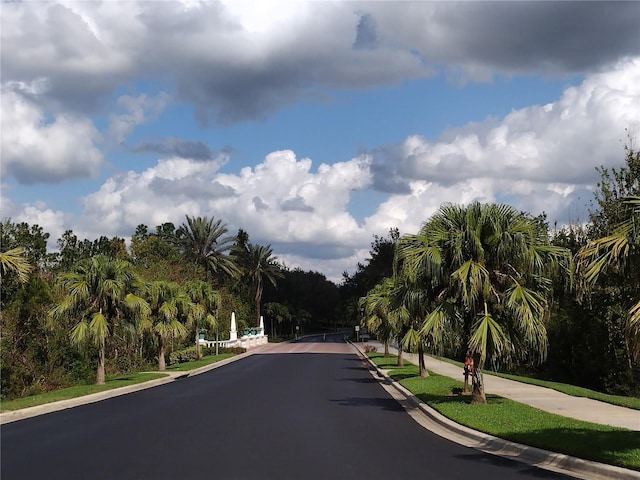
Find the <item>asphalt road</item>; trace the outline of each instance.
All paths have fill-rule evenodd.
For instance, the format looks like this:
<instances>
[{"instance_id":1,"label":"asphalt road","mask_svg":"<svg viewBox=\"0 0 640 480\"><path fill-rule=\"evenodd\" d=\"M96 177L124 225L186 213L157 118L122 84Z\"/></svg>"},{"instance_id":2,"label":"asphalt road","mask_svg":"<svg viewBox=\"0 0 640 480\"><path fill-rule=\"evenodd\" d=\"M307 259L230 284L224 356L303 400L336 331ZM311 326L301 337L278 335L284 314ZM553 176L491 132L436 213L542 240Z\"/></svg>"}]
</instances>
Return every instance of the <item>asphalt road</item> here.
<instances>
[{"instance_id":1,"label":"asphalt road","mask_svg":"<svg viewBox=\"0 0 640 480\"><path fill-rule=\"evenodd\" d=\"M2 480L27 479L88 479L97 480L154 479L364 479L514 479L569 478L473 450L448 441L418 426L369 374L362 360L345 343L316 342L274 346L269 353L254 355L206 373L157 387L83 406L3 425L0 434L1 447L0 470Z\"/></svg>"}]
</instances>

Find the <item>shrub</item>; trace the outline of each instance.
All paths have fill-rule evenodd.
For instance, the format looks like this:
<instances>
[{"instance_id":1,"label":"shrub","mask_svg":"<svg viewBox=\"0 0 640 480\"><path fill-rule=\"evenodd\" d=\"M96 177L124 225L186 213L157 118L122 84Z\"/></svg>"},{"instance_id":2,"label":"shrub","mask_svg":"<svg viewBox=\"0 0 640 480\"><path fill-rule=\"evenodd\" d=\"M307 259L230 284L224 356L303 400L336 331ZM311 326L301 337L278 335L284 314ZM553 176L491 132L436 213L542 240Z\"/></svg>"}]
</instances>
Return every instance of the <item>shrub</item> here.
<instances>
[{"instance_id":1,"label":"shrub","mask_svg":"<svg viewBox=\"0 0 640 480\"><path fill-rule=\"evenodd\" d=\"M376 347L372 345L365 345L364 350L365 353L370 353L377 352L377 347Z\"/></svg>"},{"instance_id":2,"label":"shrub","mask_svg":"<svg viewBox=\"0 0 640 480\"><path fill-rule=\"evenodd\" d=\"M190 346L190 347L169 353L169 365L183 363L196 360L196 346ZM230 348L218 348L218 354L225 354L230 353L235 355L247 352L245 348L237 347ZM201 356L215 355L216 352L215 347L201 347Z\"/></svg>"}]
</instances>

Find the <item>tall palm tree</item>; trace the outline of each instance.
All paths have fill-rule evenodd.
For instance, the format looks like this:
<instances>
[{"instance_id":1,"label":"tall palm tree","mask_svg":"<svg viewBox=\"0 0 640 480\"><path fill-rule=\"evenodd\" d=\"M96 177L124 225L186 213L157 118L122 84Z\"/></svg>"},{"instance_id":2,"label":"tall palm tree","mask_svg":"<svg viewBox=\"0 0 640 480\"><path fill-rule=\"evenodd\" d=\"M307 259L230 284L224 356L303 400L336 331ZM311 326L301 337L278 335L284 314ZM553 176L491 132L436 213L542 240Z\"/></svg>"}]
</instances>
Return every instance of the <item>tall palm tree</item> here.
<instances>
[{"instance_id":1,"label":"tall palm tree","mask_svg":"<svg viewBox=\"0 0 640 480\"><path fill-rule=\"evenodd\" d=\"M182 224L177 230L172 239L185 257L203 266L208 273L218 276L234 278L238 276L239 270L233 257L228 254L232 247L233 237L223 237L228 231L225 224L220 220L215 221L214 218L200 217L190 217L186 215L187 222Z\"/></svg>"},{"instance_id":2,"label":"tall palm tree","mask_svg":"<svg viewBox=\"0 0 640 480\"><path fill-rule=\"evenodd\" d=\"M384 356L389 358L389 343L397 334L397 316L390 305L391 292L393 287L392 279L386 278L367 293L365 297L360 298L359 302L359 306L364 316L365 325L369 331L375 334L384 346Z\"/></svg>"},{"instance_id":3,"label":"tall palm tree","mask_svg":"<svg viewBox=\"0 0 640 480\"><path fill-rule=\"evenodd\" d=\"M244 276L248 281L251 286L256 314L256 325L260 325L261 309L261 302L264 284L265 280L270 282L275 287L277 284L277 280L284 277L281 267L273 253L272 249L270 245L265 246L248 243L245 250L236 254L240 260Z\"/></svg>"},{"instance_id":4,"label":"tall palm tree","mask_svg":"<svg viewBox=\"0 0 640 480\"><path fill-rule=\"evenodd\" d=\"M186 326L179 320L185 319L191 306L190 299L176 282L160 281L153 281L145 285L144 296L149 306L150 314L144 319L141 329L150 330L156 337L158 345L158 368L160 372L166 370L165 356L167 343L174 339L182 338L187 332Z\"/></svg>"},{"instance_id":5,"label":"tall palm tree","mask_svg":"<svg viewBox=\"0 0 640 480\"><path fill-rule=\"evenodd\" d=\"M195 336L196 358L201 359L199 339L199 333L200 325L205 325L209 327L217 327L217 313L221 303L221 298L219 292L215 291L208 282L197 280L193 280L186 283L184 287L185 291L191 302L191 305L188 316L188 320L195 330Z\"/></svg>"},{"instance_id":6,"label":"tall palm tree","mask_svg":"<svg viewBox=\"0 0 640 480\"><path fill-rule=\"evenodd\" d=\"M580 295L587 294L597 283L601 275L608 270L616 270L622 272L640 272L640 196L632 196L624 199L624 203L629 206L627 218L613 228L612 234L590 241L576 253L576 272L578 279L578 290ZM636 297L631 302L626 321L626 332L627 344L632 357L635 362L640 354L640 298Z\"/></svg>"},{"instance_id":7,"label":"tall palm tree","mask_svg":"<svg viewBox=\"0 0 640 480\"><path fill-rule=\"evenodd\" d=\"M472 379L472 403L486 403L482 371L486 359L493 361L508 358L518 350L525 349L543 359L546 354L547 342L545 319L549 312L548 298L551 292L551 273L562 263L569 261L569 253L566 249L551 246L545 229L539 222L507 205L473 203L469 206L443 205L430 220L426 222L417 234L403 237L399 247L399 255L403 260L403 274L414 280L423 276L433 293L435 301L426 316L421 330L423 334L442 331L443 322L451 322L460 324L464 342L473 353L475 366Z\"/></svg>"},{"instance_id":8,"label":"tall palm tree","mask_svg":"<svg viewBox=\"0 0 640 480\"><path fill-rule=\"evenodd\" d=\"M144 317L150 313L148 303L136 293L141 286L130 263L126 261L99 255L80 262L75 271L60 274L56 282L64 293L63 300L48 313L52 320L68 316L77 319L77 323L71 330L70 335L73 342L79 345L87 339L92 339L98 348L98 364L96 374L96 384L105 383L105 343L107 338L114 333L120 321L131 320L137 316Z\"/></svg>"},{"instance_id":9,"label":"tall palm tree","mask_svg":"<svg viewBox=\"0 0 640 480\"><path fill-rule=\"evenodd\" d=\"M25 251L23 247L16 247L0 253L0 279L5 276L8 272L12 272L16 274L21 283L27 282L29 273L34 269L24 255Z\"/></svg>"}]
</instances>

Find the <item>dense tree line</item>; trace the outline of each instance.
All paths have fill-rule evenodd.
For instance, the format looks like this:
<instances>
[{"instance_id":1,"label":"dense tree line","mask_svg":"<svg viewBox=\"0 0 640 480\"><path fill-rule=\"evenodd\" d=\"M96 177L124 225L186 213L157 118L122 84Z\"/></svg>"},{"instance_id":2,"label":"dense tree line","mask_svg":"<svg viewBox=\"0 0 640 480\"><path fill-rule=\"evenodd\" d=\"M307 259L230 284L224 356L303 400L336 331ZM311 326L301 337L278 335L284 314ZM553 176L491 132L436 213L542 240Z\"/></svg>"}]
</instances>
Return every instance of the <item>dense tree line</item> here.
<instances>
[{"instance_id":1,"label":"dense tree line","mask_svg":"<svg viewBox=\"0 0 640 480\"><path fill-rule=\"evenodd\" d=\"M624 166L618 169L598 168L601 175L589 224L569 226L550 232L544 215L535 217L506 205L443 205L423 226L417 234L378 239L372 244L371 258L351 276L346 275L342 289L349 297L350 314L374 331L385 344L394 339L404 347L419 354L421 374L427 375L422 354L427 351L462 360L468 352L474 357L473 402L484 402L482 370L485 366L498 370L520 372L614 393L640 395L640 376L638 366L640 345L640 153L628 146ZM353 303L359 294L357 308Z\"/></svg>"},{"instance_id":2,"label":"dense tree line","mask_svg":"<svg viewBox=\"0 0 640 480\"><path fill-rule=\"evenodd\" d=\"M251 243L246 233L240 231L238 236L229 235L224 222L211 218L186 216L186 222L176 228L171 222L157 226L152 233L146 225L138 225L127 250L125 239L101 237L95 240L81 240L71 231L66 231L58 241L58 251L47 252L48 234L38 226L4 220L0 227L2 277L1 348L2 398L26 395L80 382L104 382L106 375L147 368L154 364L163 371L170 351L193 345L199 358L198 334L227 338L231 311L236 311L239 329L257 325L261 312L264 282L274 285L282 278L281 267L270 247Z\"/></svg>"},{"instance_id":3,"label":"dense tree line","mask_svg":"<svg viewBox=\"0 0 640 480\"><path fill-rule=\"evenodd\" d=\"M267 334L286 338L305 333L331 331L359 323L372 329L385 344L394 339L410 351L438 353L461 360L467 352L474 356L473 399L484 402L482 370L486 368L525 373L614 393L640 395L640 153L629 145L622 168L598 169L601 175L588 224L549 228L544 215L535 216L506 205L443 205L415 234L401 235L397 228L373 239L369 257L350 275L345 272L339 288L319 272L290 269L278 262L270 246L253 244L244 229L231 236L221 219L188 216L182 225L137 226L128 246L121 237L81 240L70 230L58 239L56 252L47 251L48 234L39 226L5 220L0 224L1 307L0 374L3 398L26 395L80 382L103 381L106 375L146 368L164 369L170 351L194 345L198 357L197 334L226 337L232 310L236 313L239 330L257 325L263 315ZM421 361L420 374L427 375L425 364Z\"/></svg>"}]
</instances>

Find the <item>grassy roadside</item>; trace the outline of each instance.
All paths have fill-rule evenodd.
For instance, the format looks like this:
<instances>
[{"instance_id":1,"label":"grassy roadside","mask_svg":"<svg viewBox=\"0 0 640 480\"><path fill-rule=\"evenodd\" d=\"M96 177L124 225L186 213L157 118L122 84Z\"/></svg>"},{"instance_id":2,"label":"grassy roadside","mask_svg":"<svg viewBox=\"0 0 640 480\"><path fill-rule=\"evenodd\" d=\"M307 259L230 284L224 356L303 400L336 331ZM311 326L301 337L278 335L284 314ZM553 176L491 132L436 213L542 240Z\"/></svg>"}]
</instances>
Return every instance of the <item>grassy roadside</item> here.
<instances>
[{"instance_id":1,"label":"grassy roadside","mask_svg":"<svg viewBox=\"0 0 640 480\"><path fill-rule=\"evenodd\" d=\"M553 389L565 394L578 397L583 397L600 401L614 405L640 410L640 398L606 394L601 392L582 387L556 382L509 374L483 370L483 375L491 375L520 382ZM459 362L443 357L433 356L437 359L463 368L463 363Z\"/></svg>"},{"instance_id":2,"label":"grassy roadside","mask_svg":"<svg viewBox=\"0 0 640 480\"><path fill-rule=\"evenodd\" d=\"M579 397L583 397L637 410L640 410L640 398L611 395L581 387L555 382L535 379L508 374L503 373L489 372L489 374L512 380L544 387L556 390L569 395Z\"/></svg>"},{"instance_id":3,"label":"grassy roadside","mask_svg":"<svg viewBox=\"0 0 640 480\"><path fill-rule=\"evenodd\" d=\"M158 372L144 372L108 377L105 384L101 385L78 385L60 389L40 394L20 398L12 400L5 400L0 403L0 411L10 411L78 397L144 382L167 376L167 374Z\"/></svg>"},{"instance_id":4,"label":"grassy roadside","mask_svg":"<svg viewBox=\"0 0 640 480\"><path fill-rule=\"evenodd\" d=\"M422 401L449 418L468 427L508 440L586 459L633 469L640 470L640 433L623 429L576 420L549 413L502 397L487 395L487 405L470 405L468 396L452 395L453 388L462 388L462 382L430 372L430 377L420 379L417 367L409 364L404 367L397 367L395 357L384 358L382 353L371 353L370 357L378 366L389 371L389 375L413 393Z\"/></svg>"},{"instance_id":5,"label":"grassy roadside","mask_svg":"<svg viewBox=\"0 0 640 480\"><path fill-rule=\"evenodd\" d=\"M139 372L116 376L107 377L105 385L77 385L40 394L20 398L12 400L5 400L0 402L0 412L11 411L73 398L144 382L167 376L167 373L157 372ZM181 363L168 367L167 371L188 371L226 359L235 356L232 352L223 354L204 356L201 360Z\"/></svg>"}]
</instances>

